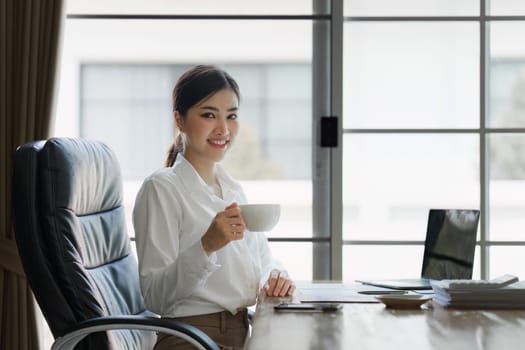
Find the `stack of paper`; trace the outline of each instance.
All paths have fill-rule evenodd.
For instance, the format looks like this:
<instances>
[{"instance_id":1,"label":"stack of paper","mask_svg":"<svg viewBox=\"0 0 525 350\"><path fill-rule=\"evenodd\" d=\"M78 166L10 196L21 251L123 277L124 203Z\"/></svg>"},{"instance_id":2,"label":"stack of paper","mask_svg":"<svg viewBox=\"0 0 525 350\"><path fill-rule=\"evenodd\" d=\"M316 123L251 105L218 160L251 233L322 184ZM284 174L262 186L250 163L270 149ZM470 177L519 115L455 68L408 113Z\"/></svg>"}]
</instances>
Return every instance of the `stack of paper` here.
<instances>
[{"instance_id":1,"label":"stack of paper","mask_svg":"<svg viewBox=\"0 0 525 350\"><path fill-rule=\"evenodd\" d=\"M435 293L433 299L433 303L446 307L462 309L525 309L525 281L517 282L501 288L470 288L463 286L460 288L451 288L446 281L431 281L431 285Z\"/></svg>"}]
</instances>

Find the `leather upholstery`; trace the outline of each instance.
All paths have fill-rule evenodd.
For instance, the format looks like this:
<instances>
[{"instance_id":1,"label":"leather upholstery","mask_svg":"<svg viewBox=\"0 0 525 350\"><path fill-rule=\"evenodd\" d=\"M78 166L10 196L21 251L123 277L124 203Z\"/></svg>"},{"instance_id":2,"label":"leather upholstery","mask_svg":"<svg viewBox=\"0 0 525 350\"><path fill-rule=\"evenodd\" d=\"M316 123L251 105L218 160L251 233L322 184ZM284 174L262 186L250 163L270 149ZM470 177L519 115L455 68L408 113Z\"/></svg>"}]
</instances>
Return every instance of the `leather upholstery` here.
<instances>
[{"instance_id":1,"label":"leather upholstery","mask_svg":"<svg viewBox=\"0 0 525 350\"><path fill-rule=\"evenodd\" d=\"M12 196L16 240L24 269L31 287L54 336L63 335L67 329L82 321L95 317L113 315L137 315L146 313L140 291L136 259L131 253L122 204L122 180L118 162L113 152L104 143L82 139L53 138L46 141L33 142L22 146L15 152ZM81 348L92 349L136 349L147 348L154 340L154 334L150 332L123 330L91 335L81 343Z\"/></svg>"}]
</instances>

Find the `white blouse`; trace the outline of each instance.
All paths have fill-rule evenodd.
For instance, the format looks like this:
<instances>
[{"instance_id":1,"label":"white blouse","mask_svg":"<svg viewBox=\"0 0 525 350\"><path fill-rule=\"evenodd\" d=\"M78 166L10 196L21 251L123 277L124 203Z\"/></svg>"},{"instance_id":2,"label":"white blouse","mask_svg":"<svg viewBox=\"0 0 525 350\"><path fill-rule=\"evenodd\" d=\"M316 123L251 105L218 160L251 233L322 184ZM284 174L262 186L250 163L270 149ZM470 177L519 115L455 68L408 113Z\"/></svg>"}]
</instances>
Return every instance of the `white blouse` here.
<instances>
[{"instance_id":1,"label":"white blouse","mask_svg":"<svg viewBox=\"0 0 525 350\"><path fill-rule=\"evenodd\" d=\"M162 316L171 317L179 317L204 314L227 310L235 314L238 310L255 303L258 291L266 281L272 269L283 269L272 257L265 234L246 231L243 239L231 242L208 257L202 247L200 239L207 230L217 212L222 211L233 202L246 203L246 198L240 184L228 175L222 168L218 166L218 180L222 189L223 198L218 197L214 192L202 179L193 166L179 153L173 167L159 170L145 180L137 196L133 215L139 266L141 288L145 301L146 308Z\"/></svg>"}]
</instances>

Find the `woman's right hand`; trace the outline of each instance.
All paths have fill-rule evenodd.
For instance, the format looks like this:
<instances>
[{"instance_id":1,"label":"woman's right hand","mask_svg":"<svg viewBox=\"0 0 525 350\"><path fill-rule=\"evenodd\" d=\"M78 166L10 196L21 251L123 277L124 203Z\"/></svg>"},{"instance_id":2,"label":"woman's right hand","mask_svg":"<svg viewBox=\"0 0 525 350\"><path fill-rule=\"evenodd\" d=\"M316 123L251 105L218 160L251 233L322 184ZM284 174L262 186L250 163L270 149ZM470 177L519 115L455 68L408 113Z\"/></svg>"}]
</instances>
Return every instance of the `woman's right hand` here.
<instances>
[{"instance_id":1,"label":"woman's right hand","mask_svg":"<svg viewBox=\"0 0 525 350\"><path fill-rule=\"evenodd\" d=\"M226 245L230 242L236 240L244 239L245 224L242 218L240 209L235 201L223 211L217 213L208 229L201 239L201 243L205 251L208 256Z\"/></svg>"}]
</instances>

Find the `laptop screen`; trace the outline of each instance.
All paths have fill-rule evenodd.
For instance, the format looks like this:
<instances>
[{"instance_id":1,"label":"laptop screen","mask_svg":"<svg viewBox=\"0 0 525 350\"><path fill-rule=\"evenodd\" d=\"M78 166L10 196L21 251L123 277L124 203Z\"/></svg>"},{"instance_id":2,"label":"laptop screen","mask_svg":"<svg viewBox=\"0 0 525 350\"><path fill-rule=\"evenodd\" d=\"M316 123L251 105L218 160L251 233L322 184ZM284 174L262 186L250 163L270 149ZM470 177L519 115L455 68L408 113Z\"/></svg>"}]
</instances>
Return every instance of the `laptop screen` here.
<instances>
[{"instance_id":1,"label":"laptop screen","mask_svg":"<svg viewBox=\"0 0 525 350\"><path fill-rule=\"evenodd\" d=\"M421 277L431 279L472 279L472 274L477 232L480 214L479 210L462 210L440 209L430 209L429 214L425 244L423 263Z\"/></svg>"}]
</instances>

